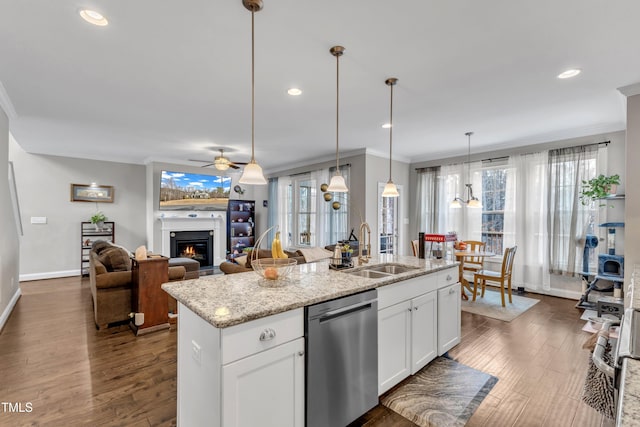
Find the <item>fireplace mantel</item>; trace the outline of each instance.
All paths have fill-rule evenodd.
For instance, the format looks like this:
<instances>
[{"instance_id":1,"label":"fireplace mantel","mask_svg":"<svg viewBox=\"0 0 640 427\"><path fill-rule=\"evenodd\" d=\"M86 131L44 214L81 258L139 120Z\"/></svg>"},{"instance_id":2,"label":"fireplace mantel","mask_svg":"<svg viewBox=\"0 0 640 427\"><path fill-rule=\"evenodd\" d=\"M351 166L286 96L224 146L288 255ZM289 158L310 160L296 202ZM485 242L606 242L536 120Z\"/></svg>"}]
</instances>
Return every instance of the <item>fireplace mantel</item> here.
<instances>
[{"instance_id":1,"label":"fireplace mantel","mask_svg":"<svg viewBox=\"0 0 640 427\"><path fill-rule=\"evenodd\" d=\"M215 267L225 260L226 256L226 212L217 212L208 216L198 216L194 217L184 216L162 216L158 218L161 223L161 229L162 255L169 256L170 251L170 233L174 231L214 230L214 247L213 260Z\"/></svg>"}]
</instances>

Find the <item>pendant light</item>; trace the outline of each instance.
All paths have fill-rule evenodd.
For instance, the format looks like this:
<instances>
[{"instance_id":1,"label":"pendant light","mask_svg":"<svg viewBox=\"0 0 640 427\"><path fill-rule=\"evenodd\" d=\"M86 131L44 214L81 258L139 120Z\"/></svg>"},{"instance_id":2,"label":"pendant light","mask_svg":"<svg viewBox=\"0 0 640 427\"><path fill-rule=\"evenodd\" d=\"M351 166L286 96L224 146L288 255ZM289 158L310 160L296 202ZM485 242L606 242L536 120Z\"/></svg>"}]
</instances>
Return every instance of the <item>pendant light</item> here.
<instances>
[{"instance_id":1,"label":"pendant light","mask_svg":"<svg viewBox=\"0 0 640 427\"><path fill-rule=\"evenodd\" d=\"M255 48L254 25L254 13L261 10L263 6L262 0L242 0L243 6L251 12L251 76L252 96L251 115L252 113L251 132L251 160L245 167L241 176L238 182L242 184L255 185L266 185L267 181L264 176L262 169L255 160L254 138L255 134Z\"/></svg>"},{"instance_id":2,"label":"pendant light","mask_svg":"<svg viewBox=\"0 0 640 427\"><path fill-rule=\"evenodd\" d=\"M335 174L331 179L327 191L330 192L349 192L345 182L344 177L341 176L339 168L339 57L343 55L345 48L341 46L334 46L330 49L330 53L336 58L336 133L336 170Z\"/></svg>"},{"instance_id":3,"label":"pendant light","mask_svg":"<svg viewBox=\"0 0 640 427\"><path fill-rule=\"evenodd\" d=\"M482 208L482 205L479 199L473 195L472 185L471 180L471 174L470 167L471 169L470 152L470 143L471 135L473 135L473 132L466 132L465 134L468 138L468 156L467 163L468 173L467 182L465 185L467 192L467 201L463 200L459 197L456 196L450 205L450 208L461 208L462 204L466 204L470 208Z\"/></svg>"},{"instance_id":4,"label":"pendant light","mask_svg":"<svg viewBox=\"0 0 640 427\"><path fill-rule=\"evenodd\" d=\"M388 78L385 82L390 88L390 110L389 133L389 180L385 186L381 197L398 197L399 195L396 185L392 182L392 141L393 119L393 86L397 83L398 79L396 78Z\"/></svg>"}]
</instances>

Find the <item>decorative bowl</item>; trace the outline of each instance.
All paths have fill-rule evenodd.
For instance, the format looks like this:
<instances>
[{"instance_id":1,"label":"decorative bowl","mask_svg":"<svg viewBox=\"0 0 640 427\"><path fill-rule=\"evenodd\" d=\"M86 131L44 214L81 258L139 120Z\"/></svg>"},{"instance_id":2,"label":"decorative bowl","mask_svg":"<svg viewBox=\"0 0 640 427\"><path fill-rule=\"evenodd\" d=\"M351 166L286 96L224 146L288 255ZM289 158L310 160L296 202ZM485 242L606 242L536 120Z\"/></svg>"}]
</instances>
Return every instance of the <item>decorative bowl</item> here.
<instances>
[{"instance_id":1,"label":"decorative bowl","mask_svg":"<svg viewBox=\"0 0 640 427\"><path fill-rule=\"evenodd\" d=\"M286 258L260 258L252 261L253 270L266 280L275 281L287 278L289 276L295 265L297 265L297 260Z\"/></svg>"}]
</instances>

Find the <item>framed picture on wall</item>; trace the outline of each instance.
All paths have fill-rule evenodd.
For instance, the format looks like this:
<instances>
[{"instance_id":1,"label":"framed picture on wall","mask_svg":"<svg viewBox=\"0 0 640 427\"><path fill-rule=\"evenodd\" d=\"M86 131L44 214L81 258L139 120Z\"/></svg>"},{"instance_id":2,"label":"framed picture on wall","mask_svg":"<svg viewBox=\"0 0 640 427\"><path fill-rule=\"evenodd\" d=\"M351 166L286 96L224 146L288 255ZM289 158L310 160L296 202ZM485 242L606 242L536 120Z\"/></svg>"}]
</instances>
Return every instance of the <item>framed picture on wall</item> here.
<instances>
[{"instance_id":1,"label":"framed picture on wall","mask_svg":"<svg viewBox=\"0 0 640 427\"><path fill-rule=\"evenodd\" d=\"M71 184L71 201L78 202L102 202L113 203L114 199L114 190L113 186L109 186L93 184L89 185L83 184Z\"/></svg>"}]
</instances>

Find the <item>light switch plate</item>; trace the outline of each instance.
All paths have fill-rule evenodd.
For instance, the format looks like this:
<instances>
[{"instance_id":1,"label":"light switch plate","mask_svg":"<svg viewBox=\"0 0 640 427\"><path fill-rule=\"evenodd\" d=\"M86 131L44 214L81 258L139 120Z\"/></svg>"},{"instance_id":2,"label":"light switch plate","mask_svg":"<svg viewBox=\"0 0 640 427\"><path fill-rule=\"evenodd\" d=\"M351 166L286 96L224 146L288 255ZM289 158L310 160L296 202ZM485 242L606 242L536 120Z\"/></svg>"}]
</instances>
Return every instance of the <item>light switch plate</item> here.
<instances>
[{"instance_id":1,"label":"light switch plate","mask_svg":"<svg viewBox=\"0 0 640 427\"><path fill-rule=\"evenodd\" d=\"M31 224L47 224L47 217L31 217L30 220Z\"/></svg>"}]
</instances>

